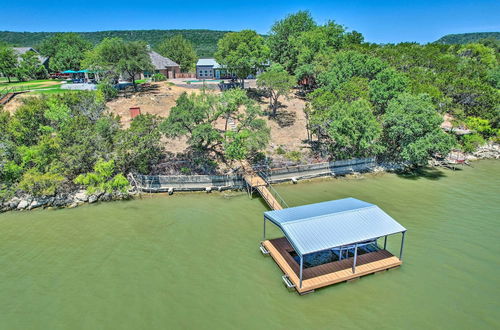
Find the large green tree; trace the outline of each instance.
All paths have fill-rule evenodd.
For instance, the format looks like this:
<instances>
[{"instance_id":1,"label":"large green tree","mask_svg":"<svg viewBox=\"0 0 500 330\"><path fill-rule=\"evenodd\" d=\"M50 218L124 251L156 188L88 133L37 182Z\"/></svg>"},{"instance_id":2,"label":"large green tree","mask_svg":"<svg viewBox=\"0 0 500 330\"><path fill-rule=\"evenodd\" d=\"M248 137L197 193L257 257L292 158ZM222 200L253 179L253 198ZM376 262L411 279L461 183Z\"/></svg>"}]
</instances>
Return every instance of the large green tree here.
<instances>
[{"instance_id":1,"label":"large green tree","mask_svg":"<svg viewBox=\"0 0 500 330\"><path fill-rule=\"evenodd\" d=\"M321 103L313 103L313 110L311 114L310 124L312 131L316 133L320 142L328 149L333 157L342 159L356 157L364 157L376 155L382 149L379 140L381 133L381 126L374 114L370 104L367 100L362 99L351 102L337 102L331 103L332 99L330 99L329 105L320 106Z\"/></svg>"},{"instance_id":2,"label":"large green tree","mask_svg":"<svg viewBox=\"0 0 500 330\"><path fill-rule=\"evenodd\" d=\"M440 125L443 121L442 117L436 110L429 96L424 94L419 95L401 94L396 98L389 102L386 112L383 117L383 127L384 143L387 148L387 155L390 159L408 164L412 166L422 166L426 165L429 159L436 155L446 156L454 145L454 139L440 128Z\"/></svg>"},{"instance_id":3,"label":"large green tree","mask_svg":"<svg viewBox=\"0 0 500 330\"><path fill-rule=\"evenodd\" d=\"M269 131L263 119L259 118L261 114L260 107L241 90L231 90L219 95L207 92L199 94L190 94L184 93L176 100L176 106L172 108L168 118L161 124L161 130L168 136L173 138L187 136L189 144L194 150L213 153L226 159L241 159L249 157L261 150L267 145L269 138ZM226 124L224 129L217 128L217 120L230 117L234 119L235 125L231 128Z\"/></svg>"},{"instance_id":4,"label":"large green tree","mask_svg":"<svg viewBox=\"0 0 500 330\"><path fill-rule=\"evenodd\" d=\"M269 97L269 106L272 111L272 115L275 116L279 104L278 100L280 96L288 96L296 82L296 79L291 75L279 64L273 64L263 73L258 76L257 81L257 86L267 92Z\"/></svg>"},{"instance_id":5,"label":"large green tree","mask_svg":"<svg viewBox=\"0 0 500 330\"><path fill-rule=\"evenodd\" d=\"M68 70L80 70L80 64L84 57L84 53L92 48L92 44L84 39L78 33L58 33L53 36L43 41L39 47L40 53L45 56L50 57L49 64L50 70L57 72Z\"/></svg>"},{"instance_id":6,"label":"large green tree","mask_svg":"<svg viewBox=\"0 0 500 330\"><path fill-rule=\"evenodd\" d=\"M197 59L197 55L192 43L179 34L167 39L163 40L156 48L160 54L164 56L169 58L175 62L179 64L182 72L188 72L194 70Z\"/></svg>"},{"instance_id":7,"label":"large green tree","mask_svg":"<svg viewBox=\"0 0 500 330\"><path fill-rule=\"evenodd\" d=\"M16 77L21 81L36 79L42 79L47 77L47 71L45 67L40 63L39 55L32 51L28 51L21 55L19 60L18 65L15 71Z\"/></svg>"},{"instance_id":8,"label":"large green tree","mask_svg":"<svg viewBox=\"0 0 500 330\"><path fill-rule=\"evenodd\" d=\"M13 48L5 45L0 46L0 72L3 76L7 78L9 83L11 82L11 77L15 76L17 63L17 55L14 53Z\"/></svg>"},{"instance_id":9,"label":"large green tree","mask_svg":"<svg viewBox=\"0 0 500 330\"><path fill-rule=\"evenodd\" d=\"M133 85L135 90L137 90L137 85L135 81L139 74L145 71L154 71L149 52L148 46L143 42L126 42L118 38L106 38L91 51L87 53L82 65L87 68L108 71L115 74L125 76L125 78L130 79Z\"/></svg>"},{"instance_id":10,"label":"large green tree","mask_svg":"<svg viewBox=\"0 0 500 330\"><path fill-rule=\"evenodd\" d=\"M239 32L232 32L225 35L218 43L218 48L215 54L215 57L218 63L231 72L235 73L239 79L243 82L246 77L257 72L257 70L263 68L267 63L269 59L269 49L265 43L264 39L253 30L243 30Z\"/></svg>"},{"instance_id":11,"label":"large green tree","mask_svg":"<svg viewBox=\"0 0 500 330\"><path fill-rule=\"evenodd\" d=\"M269 46L271 59L274 62L281 64L290 74L294 74L297 67L297 57L298 55L296 47L292 44L292 40L303 32L312 30L316 25L309 11L298 11L297 13L291 14L283 19L276 22L271 28L267 42Z\"/></svg>"}]
</instances>

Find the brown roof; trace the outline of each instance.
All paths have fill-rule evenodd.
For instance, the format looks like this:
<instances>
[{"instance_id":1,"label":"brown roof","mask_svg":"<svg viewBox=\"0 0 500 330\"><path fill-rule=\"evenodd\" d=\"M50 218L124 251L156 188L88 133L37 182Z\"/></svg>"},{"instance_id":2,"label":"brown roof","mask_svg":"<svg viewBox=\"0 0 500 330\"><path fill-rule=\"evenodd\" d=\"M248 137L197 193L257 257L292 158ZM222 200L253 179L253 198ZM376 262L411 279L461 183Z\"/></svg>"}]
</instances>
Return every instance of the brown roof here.
<instances>
[{"instance_id":1,"label":"brown roof","mask_svg":"<svg viewBox=\"0 0 500 330\"><path fill-rule=\"evenodd\" d=\"M150 55L153 66L158 70L164 69L167 67L179 67L179 64L176 63L168 58L161 55L153 51L150 51L149 54Z\"/></svg>"}]
</instances>

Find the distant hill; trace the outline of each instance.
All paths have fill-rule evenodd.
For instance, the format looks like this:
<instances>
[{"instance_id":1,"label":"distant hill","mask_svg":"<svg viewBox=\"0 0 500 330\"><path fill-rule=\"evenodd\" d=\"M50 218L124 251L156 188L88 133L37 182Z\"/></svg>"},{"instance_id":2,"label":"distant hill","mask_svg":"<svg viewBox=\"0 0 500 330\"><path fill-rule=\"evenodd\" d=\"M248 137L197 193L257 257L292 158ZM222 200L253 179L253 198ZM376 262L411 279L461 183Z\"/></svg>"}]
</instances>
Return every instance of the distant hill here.
<instances>
[{"instance_id":1,"label":"distant hill","mask_svg":"<svg viewBox=\"0 0 500 330\"><path fill-rule=\"evenodd\" d=\"M140 40L145 41L149 44L154 47L165 38L180 34L193 43L199 57L207 57L212 56L216 49L217 41L226 33L231 31L201 30L120 30L118 31L76 32L84 38L94 44L98 43L103 39L107 37L119 37L127 41L135 41ZM0 31L0 40L14 46L32 46L36 47L41 41L54 35L57 32L22 32Z\"/></svg>"},{"instance_id":2,"label":"distant hill","mask_svg":"<svg viewBox=\"0 0 500 330\"><path fill-rule=\"evenodd\" d=\"M452 34L446 35L435 41L436 43L447 44L462 44L475 42L482 39L491 38L495 39L500 41L500 32L477 32L479 33L474 33Z\"/></svg>"}]
</instances>

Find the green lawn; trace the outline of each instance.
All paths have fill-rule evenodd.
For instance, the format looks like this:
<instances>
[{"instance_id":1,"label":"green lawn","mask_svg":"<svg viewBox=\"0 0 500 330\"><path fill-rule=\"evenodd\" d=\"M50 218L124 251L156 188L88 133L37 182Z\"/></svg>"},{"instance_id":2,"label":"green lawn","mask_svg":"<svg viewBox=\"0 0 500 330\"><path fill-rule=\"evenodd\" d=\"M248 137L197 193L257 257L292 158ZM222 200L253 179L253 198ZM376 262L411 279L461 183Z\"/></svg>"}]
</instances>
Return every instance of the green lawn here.
<instances>
[{"instance_id":1,"label":"green lawn","mask_svg":"<svg viewBox=\"0 0 500 330\"><path fill-rule=\"evenodd\" d=\"M8 84L7 79L2 77L0 80L0 90L5 88L9 88L16 92L20 92L29 91L28 93L33 94L51 94L72 92L74 91L72 90L61 89L62 80L47 79L43 80L36 80L20 82L17 81L9 83ZM47 83L52 83L55 82L59 83L47 86Z\"/></svg>"}]
</instances>

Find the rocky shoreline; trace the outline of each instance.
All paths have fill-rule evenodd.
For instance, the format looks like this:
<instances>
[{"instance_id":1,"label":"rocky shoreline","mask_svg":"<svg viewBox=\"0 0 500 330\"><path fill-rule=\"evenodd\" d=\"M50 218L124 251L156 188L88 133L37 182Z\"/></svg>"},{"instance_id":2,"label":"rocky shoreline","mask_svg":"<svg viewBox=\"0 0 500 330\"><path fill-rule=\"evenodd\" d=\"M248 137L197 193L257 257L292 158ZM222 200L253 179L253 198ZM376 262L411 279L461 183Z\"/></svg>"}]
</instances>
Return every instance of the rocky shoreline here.
<instances>
[{"instance_id":1,"label":"rocky shoreline","mask_svg":"<svg viewBox=\"0 0 500 330\"><path fill-rule=\"evenodd\" d=\"M477 148L472 154L468 154L467 156L467 160L472 160L470 161L481 159L500 159L500 144L494 143L490 143L483 146Z\"/></svg>"},{"instance_id":2,"label":"rocky shoreline","mask_svg":"<svg viewBox=\"0 0 500 330\"><path fill-rule=\"evenodd\" d=\"M0 212L3 212L15 210L30 210L38 208L72 208L87 203L91 204L100 201L106 201L130 199L137 193L135 191L131 191L124 193L107 193L89 194L84 190L79 190L74 192L65 194L58 194L54 196L37 197L25 195L16 196L0 204Z\"/></svg>"},{"instance_id":3,"label":"rocky shoreline","mask_svg":"<svg viewBox=\"0 0 500 330\"><path fill-rule=\"evenodd\" d=\"M15 210L30 210L38 208L72 208L86 203L90 204L99 202L130 199L139 194L136 189L132 189L125 193L107 193L89 194L84 190L80 190L63 194L58 194L54 196L40 197L35 197L27 195L20 195L3 202L0 201L0 213ZM480 147L471 154L465 154L465 160L470 161L485 159L500 159L500 144L491 143ZM369 171L374 173L385 172L393 172L401 170L404 166L400 164L379 163ZM437 166L437 163L431 161L429 164L432 166Z\"/></svg>"}]
</instances>

